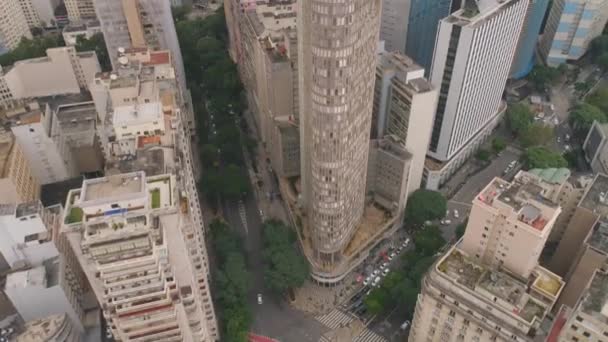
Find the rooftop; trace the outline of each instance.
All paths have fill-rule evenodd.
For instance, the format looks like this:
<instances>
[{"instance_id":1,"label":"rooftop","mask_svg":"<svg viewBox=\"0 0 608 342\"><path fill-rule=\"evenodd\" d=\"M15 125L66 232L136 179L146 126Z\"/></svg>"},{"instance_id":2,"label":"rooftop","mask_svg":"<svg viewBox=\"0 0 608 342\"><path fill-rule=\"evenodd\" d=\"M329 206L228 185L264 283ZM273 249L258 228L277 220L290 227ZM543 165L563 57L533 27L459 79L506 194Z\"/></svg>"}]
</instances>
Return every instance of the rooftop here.
<instances>
[{"instance_id":1,"label":"rooftop","mask_svg":"<svg viewBox=\"0 0 608 342\"><path fill-rule=\"evenodd\" d=\"M432 86L428 80L424 76L424 68L423 68L417 64L409 57L400 53L392 52L385 52L380 57L379 67L385 72L394 72L399 79L408 86L410 91L414 93L426 92L432 90Z\"/></svg>"},{"instance_id":2,"label":"rooftop","mask_svg":"<svg viewBox=\"0 0 608 342\"><path fill-rule=\"evenodd\" d=\"M139 171L143 171L148 176L153 176L165 173L165 150L157 148L155 149L137 149L135 157L126 157L122 159L111 162L108 162L107 166L108 174L115 173L127 173Z\"/></svg>"},{"instance_id":3,"label":"rooftop","mask_svg":"<svg viewBox=\"0 0 608 342\"><path fill-rule=\"evenodd\" d=\"M16 216L17 218L38 214L43 210L43 206L41 202L39 201L30 201L32 202L21 203L17 205L16 210Z\"/></svg>"},{"instance_id":4,"label":"rooftop","mask_svg":"<svg viewBox=\"0 0 608 342\"><path fill-rule=\"evenodd\" d=\"M585 208L602 217L602 219L608 219L608 176L602 174L598 174L589 188L579 203L579 207Z\"/></svg>"},{"instance_id":5,"label":"rooftop","mask_svg":"<svg viewBox=\"0 0 608 342\"><path fill-rule=\"evenodd\" d=\"M562 184L567 181L571 174L570 170L566 168L548 168L544 169L532 169L527 172L534 174L539 177L545 181L552 184Z\"/></svg>"},{"instance_id":6,"label":"rooftop","mask_svg":"<svg viewBox=\"0 0 608 342\"><path fill-rule=\"evenodd\" d=\"M101 199L112 199L122 197L126 195L142 193L145 188L144 182L145 180L145 174L142 172L135 172L133 173L114 175L106 177L86 180L83 182L81 198L83 202Z\"/></svg>"},{"instance_id":7,"label":"rooftop","mask_svg":"<svg viewBox=\"0 0 608 342\"><path fill-rule=\"evenodd\" d=\"M113 123L117 126L127 126L134 123L154 121L155 120L162 120L162 110L160 102L153 102L151 103L147 103L135 105L123 106L115 108L113 119Z\"/></svg>"},{"instance_id":8,"label":"rooftop","mask_svg":"<svg viewBox=\"0 0 608 342\"><path fill-rule=\"evenodd\" d=\"M93 101L87 101L89 102L72 103L58 106L56 114L62 130L64 132L69 131L76 132L80 132L93 129L95 128L95 123L97 116L97 112Z\"/></svg>"},{"instance_id":9,"label":"rooftop","mask_svg":"<svg viewBox=\"0 0 608 342\"><path fill-rule=\"evenodd\" d=\"M47 341L55 338L67 327L65 326L72 323L66 313L60 314L52 315L42 319L33 320L26 323L25 328L24 326L25 331L16 337L15 342Z\"/></svg>"},{"instance_id":10,"label":"rooftop","mask_svg":"<svg viewBox=\"0 0 608 342\"><path fill-rule=\"evenodd\" d=\"M551 308L542 302L550 302L555 300L564 283L560 278L541 268L537 268L531 277L537 277L533 279L521 280L500 269L496 270L488 268L475 262L455 246L437 264L436 269L456 283L466 288L477 296L482 297L487 301L496 303L495 305L518 316L527 322L532 323L535 316L540 321ZM535 284L531 287L537 290L542 290L545 297L533 294L529 284ZM538 279L542 279L543 283L539 284ZM538 284L545 287L538 288Z\"/></svg>"},{"instance_id":11,"label":"rooftop","mask_svg":"<svg viewBox=\"0 0 608 342\"><path fill-rule=\"evenodd\" d=\"M581 296L580 309L585 313L594 317L605 324L608 324L608 274L596 271L588 286L585 293Z\"/></svg>"}]
</instances>

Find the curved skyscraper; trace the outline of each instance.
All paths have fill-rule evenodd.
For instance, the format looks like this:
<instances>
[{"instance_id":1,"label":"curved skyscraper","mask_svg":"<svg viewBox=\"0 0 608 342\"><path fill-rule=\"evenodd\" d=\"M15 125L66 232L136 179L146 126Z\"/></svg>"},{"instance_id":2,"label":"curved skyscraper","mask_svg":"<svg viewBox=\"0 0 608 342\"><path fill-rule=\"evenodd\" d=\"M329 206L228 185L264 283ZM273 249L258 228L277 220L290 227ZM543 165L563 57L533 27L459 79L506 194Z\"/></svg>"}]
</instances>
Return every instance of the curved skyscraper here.
<instances>
[{"instance_id":1,"label":"curved skyscraper","mask_svg":"<svg viewBox=\"0 0 608 342\"><path fill-rule=\"evenodd\" d=\"M381 0L309 0L301 1L298 21L299 37L300 126L301 136L302 192L306 223L312 244L313 274L325 274L329 277L338 277L342 270L336 270L364 212L368 155L376 61L376 51L379 35Z\"/></svg>"}]
</instances>

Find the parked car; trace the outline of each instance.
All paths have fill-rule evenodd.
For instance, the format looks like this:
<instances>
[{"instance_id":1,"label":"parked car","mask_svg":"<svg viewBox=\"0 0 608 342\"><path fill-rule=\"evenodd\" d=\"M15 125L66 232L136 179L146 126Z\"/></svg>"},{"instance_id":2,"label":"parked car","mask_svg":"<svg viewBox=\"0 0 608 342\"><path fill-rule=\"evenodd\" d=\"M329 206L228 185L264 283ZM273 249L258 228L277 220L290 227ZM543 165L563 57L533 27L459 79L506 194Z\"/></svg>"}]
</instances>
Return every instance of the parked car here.
<instances>
[{"instance_id":1,"label":"parked car","mask_svg":"<svg viewBox=\"0 0 608 342\"><path fill-rule=\"evenodd\" d=\"M404 331L410 326L410 321L408 320L406 320L400 327L401 330Z\"/></svg>"},{"instance_id":2,"label":"parked car","mask_svg":"<svg viewBox=\"0 0 608 342\"><path fill-rule=\"evenodd\" d=\"M259 305L263 304L262 294L260 293L258 293L257 296L257 302Z\"/></svg>"},{"instance_id":3,"label":"parked car","mask_svg":"<svg viewBox=\"0 0 608 342\"><path fill-rule=\"evenodd\" d=\"M459 214L458 210L455 209L454 212L454 216L457 220L459 218Z\"/></svg>"}]
</instances>

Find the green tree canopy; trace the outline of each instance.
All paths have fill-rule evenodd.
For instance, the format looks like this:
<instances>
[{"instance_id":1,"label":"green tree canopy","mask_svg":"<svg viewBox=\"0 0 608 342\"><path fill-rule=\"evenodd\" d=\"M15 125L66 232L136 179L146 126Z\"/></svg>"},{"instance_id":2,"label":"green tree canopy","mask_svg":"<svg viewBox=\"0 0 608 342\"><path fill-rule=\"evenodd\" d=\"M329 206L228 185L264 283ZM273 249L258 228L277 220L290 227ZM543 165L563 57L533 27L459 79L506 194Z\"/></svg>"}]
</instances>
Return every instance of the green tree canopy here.
<instances>
[{"instance_id":1,"label":"green tree canopy","mask_svg":"<svg viewBox=\"0 0 608 342\"><path fill-rule=\"evenodd\" d=\"M264 249L263 253L265 264L264 274L266 284L269 288L278 293L284 293L298 287L303 285L309 275L309 266L306 260L299 252L296 246L295 234L283 222L276 220L270 220L263 223L262 237Z\"/></svg>"},{"instance_id":2,"label":"green tree canopy","mask_svg":"<svg viewBox=\"0 0 608 342\"><path fill-rule=\"evenodd\" d=\"M423 189L418 189L408 199L406 210L406 222L411 225L416 226L422 225L425 221L439 219L443 217L447 209L447 202L444 196L439 192Z\"/></svg>"},{"instance_id":3,"label":"green tree canopy","mask_svg":"<svg viewBox=\"0 0 608 342\"><path fill-rule=\"evenodd\" d=\"M535 147L531 147L527 149L524 154L524 162L525 166L529 169L538 168L544 169L545 168L555 168L568 167L568 163L560 153L554 151L542 146Z\"/></svg>"},{"instance_id":4,"label":"green tree canopy","mask_svg":"<svg viewBox=\"0 0 608 342\"><path fill-rule=\"evenodd\" d=\"M586 135L594 121L597 121L601 123L604 123L608 121L605 113L598 108L590 104L586 103L578 104L570 114L570 123L578 137L583 137Z\"/></svg>"},{"instance_id":5,"label":"green tree canopy","mask_svg":"<svg viewBox=\"0 0 608 342\"><path fill-rule=\"evenodd\" d=\"M415 244L416 252L421 255L427 256L431 256L435 254L445 243L445 239L443 238L439 227L432 225L434 226L428 226L424 229L417 231L414 235L413 239Z\"/></svg>"},{"instance_id":6,"label":"green tree canopy","mask_svg":"<svg viewBox=\"0 0 608 342\"><path fill-rule=\"evenodd\" d=\"M547 145L553 141L554 137L554 132L553 127L540 123L534 123L527 128L521 135L520 138L521 144L525 147L544 145Z\"/></svg>"},{"instance_id":7,"label":"green tree canopy","mask_svg":"<svg viewBox=\"0 0 608 342\"><path fill-rule=\"evenodd\" d=\"M494 152L495 153L499 153L504 150L507 146L506 140L501 137L496 137L492 139L492 149Z\"/></svg>"},{"instance_id":8,"label":"green tree canopy","mask_svg":"<svg viewBox=\"0 0 608 342\"><path fill-rule=\"evenodd\" d=\"M528 79L531 83L534 88L538 91L545 91L547 88L558 80L560 75L560 71L556 68L554 68L538 64L533 68L528 77Z\"/></svg>"},{"instance_id":9,"label":"green tree canopy","mask_svg":"<svg viewBox=\"0 0 608 342\"><path fill-rule=\"evenodd\" d=\"M520 134L526 130L534 121L534 116L528 105L521 103L516 103L509 106L507 110L507 118L509 127L514 134Z\"/></svg>"},{"instance_id":10,"label":"green tree canopy","mask_svg":"<svg viewBox=\"0 0 608 342\"><path fill-rule=\"evenodd\" d=\"M600 86L592 93L587 96L586 102L600 109L604 114L608 113L608 86Z\"/></svg>"},{"instance_id":11,"label":"green tree canopy","mask_svg":"<svg viewBox=\"0 0 608 342\"><path fill-rule=\"evenodd\" d=\"M46 49L63 46L65 45L61 34L54 36L50 35L41 37L36 37L32 39L22 38L22 39L16 48L4 54L0 55L0 66L9 66L14 64L15 62L28 59L42 57L46 56Z\"/></svg>"}]
</instances>

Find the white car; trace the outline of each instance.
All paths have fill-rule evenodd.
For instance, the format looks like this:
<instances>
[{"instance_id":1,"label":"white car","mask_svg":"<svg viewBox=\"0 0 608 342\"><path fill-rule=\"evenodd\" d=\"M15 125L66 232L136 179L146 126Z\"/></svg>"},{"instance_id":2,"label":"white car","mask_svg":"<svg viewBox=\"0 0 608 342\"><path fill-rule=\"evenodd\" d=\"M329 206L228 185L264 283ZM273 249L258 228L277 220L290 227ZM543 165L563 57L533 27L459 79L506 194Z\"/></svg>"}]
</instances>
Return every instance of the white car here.
<instances>
[{"instance_id":1,"label":"white car","mask_svg":"<svg viewBox=\"0 0 608 342\"><path fill-rule=\"evenodd\" d=\"M445 218L448 218L450 215L450 210L446 210Z\"/></svg>"},{"instance_id":2,"label":"white car","mask_svg":"<svg viewBox=\"0 0 608 342\"><path fill-rule=\"evenodd\" d=\"M259 305L263 304L262 294L258 293L257 296L257 302Z\"/></svg>"},{"instance_id":3,"label":"white car","mask_svg":"<svg viewBox=\"0 0 608 342\"><path fill-rule=\"evenodd\" d=\"M381 267L382 267L382 269L388 268L389 264L390 263L387 262L383 263Z\"/></svg>"},{"instance_id":4,"label":"white car","mask_svg":"<svg viewBox=\"0 0 608 342\"><path fill-rule=\"evenodd\" d=\"M371 279L367 278L363 281L363 285L365 286L369 285L370 280Z\"/></svg>"},{"instance_id":5,"label":"white car","mask_svg":"<svg viewBox=\"0 0 608 342\"><path fill-rule=\"evenodd\" d=\"M451 220L447 219L449 220L444 220L441 222L443 226L444 225L449 225L451 224Z\"/></svg>"},{"instance_id":6,"label":"white car","mask_svg":"<svg viewBox=\"0 0 608 342\"><path fill-rule=\"evenodd\" d=\"M407 238L406 239L403 244L405 246L407 246L409 244L410 240L411 239Z\"/></svg>"},{"instance_id":7,"label":"white car","mask_svg":"<svg viewBox=\"0 0 608 342\"><path fill-rule=\"evenodd\" d=\"M459 214L458 210L455 209L454 212L454 216L457 220L459 218Z\"/></svg>"},{"instance_id":8,"label":"white car","mask_svg":"<svg viewBox=\"0 0 608 342\"><path fill-rule=\"evenodd\" d=\"M377 269L375 270L374 270L372 274L373 276L377 276L380 272L381 271Z\"/></svg>"},{"instance_id":9,"label":"white car","mask_svg":"<svg viewBox=\"0 0 608 342\"><path fill-rule=\"evenodd\" d=\"M383 275L386 276L390 271L387 267L383 272Z\"/></svg>"}]
</instances>

